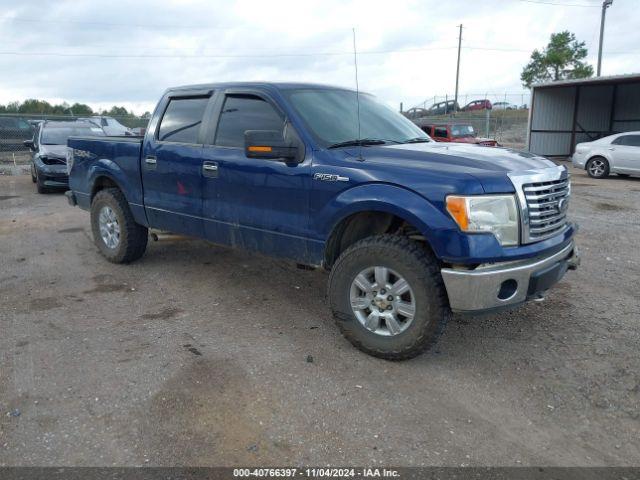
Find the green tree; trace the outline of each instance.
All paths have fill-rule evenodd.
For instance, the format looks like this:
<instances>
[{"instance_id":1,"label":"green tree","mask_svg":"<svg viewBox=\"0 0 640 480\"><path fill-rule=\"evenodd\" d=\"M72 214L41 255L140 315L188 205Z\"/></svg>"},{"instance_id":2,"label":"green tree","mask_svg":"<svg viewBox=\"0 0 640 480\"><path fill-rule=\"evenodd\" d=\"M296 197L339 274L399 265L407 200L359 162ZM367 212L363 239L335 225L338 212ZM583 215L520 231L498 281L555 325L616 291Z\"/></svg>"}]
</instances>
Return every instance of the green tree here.
<instances>
[{"instance_id":1,"label":"green tree","mask_svg":"<svg viewBox=\"0 0 640 480\"><path fill-rule=\"evenodd\" d=\"M112 106L110 110L103 114L110 116L116 117L123 116L127 116L131 115L127 110L125 107Z\"/></svg>"},{"instance_id":2,"label":"green tree","mask_svg":"<svg viewBox=\"0 0 640 480\"><path fill-rule=\"evenodd\" d=\"M69 108L73 113L73 115L89 116L93 114L93 111L91 107L85 104L77 103L72 104Z\"/></svg>"},{"instance_id":3,"label":"green tree","mask_svg":"<svg viewBox=\"0 0 640 480\"><path fill-rule=\"evenodd\" d=\"M593 75L593 67L584 61L587 55L587 50L584 42L578 42L574 34L568 31L551 34L550 41L543 51L534 50L528 63L524 68L521 74L521 81L526 88L530 88L535 83L554 81L567 79L588 78Z\"/></svg>"},{"instance_id":4,"label":"green tree","mask_svg":"<svg viewBox=\"0 0 640 480\"><path fill-rule=\"evenodd\" d=\"M46 101L34 99L27 99L19 105L17 109L19 113L32 114L44 114L51 113L52 107L50 103Z\"/></svg>"}]
</instances>

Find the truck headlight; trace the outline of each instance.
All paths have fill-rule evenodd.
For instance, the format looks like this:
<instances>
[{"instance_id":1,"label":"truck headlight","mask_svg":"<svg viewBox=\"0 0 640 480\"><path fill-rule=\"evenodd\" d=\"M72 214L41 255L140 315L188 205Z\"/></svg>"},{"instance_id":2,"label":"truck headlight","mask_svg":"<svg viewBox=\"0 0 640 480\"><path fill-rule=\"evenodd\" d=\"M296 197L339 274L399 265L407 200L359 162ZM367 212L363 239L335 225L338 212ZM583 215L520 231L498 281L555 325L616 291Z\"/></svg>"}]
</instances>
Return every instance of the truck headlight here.
<instances>
[{"instance_id":1,"label":"truck headlight","mask_svg":"<svg viewBox=\"0 0 640 480\"><path fill-rule=\"evenodd\" d=\"M515 196L510 195L452 196L446 197L446 204L447 210L463 232L474 233L493 233L502 246L510 246L517 245L519 240L519 226L518 213Z\"/></svg>"},{"instance_id":2,"label":"truck headlight","mask_svg":"<svg viewBox=\"0 0 640 480\"><path fill-rule=\"evenodd\" d=\"M73 149L68 147L67 148L66 152L66 156L67 174L69 175L71 171L73 164L74 158L73 153Z\"/></svg>"}]
</instances>

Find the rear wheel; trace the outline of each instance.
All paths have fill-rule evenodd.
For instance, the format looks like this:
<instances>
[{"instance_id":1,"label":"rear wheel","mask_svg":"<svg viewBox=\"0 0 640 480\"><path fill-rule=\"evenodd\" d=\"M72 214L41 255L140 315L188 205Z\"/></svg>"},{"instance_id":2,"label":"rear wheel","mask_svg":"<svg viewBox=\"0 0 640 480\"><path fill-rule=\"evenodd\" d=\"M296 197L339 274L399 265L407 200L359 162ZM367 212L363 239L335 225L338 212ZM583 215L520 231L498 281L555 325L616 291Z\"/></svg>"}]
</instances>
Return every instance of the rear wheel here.
<instances>
[{"instance_id":1,"label":"rear wheel","mask_svg":"<svg viewBox=\"0 0 640 480\"><path fill-rule=\"evenodd\" d=\"M91 222L94 241L101 252L111 263L128 263L138 259L143 255L146 249L148 237L148 229L136 223L125 198L121 191L116 188L108 188L98 192L93 199L91 206Z\"/></svg>"},{"instance_id":2,"label":"rear wheel","mask_svg":"<svg viewBox=\"0 0 640 480\"><path fill-rule=\"evenodd\" d=\"M603 157L593 157L587 162L586 167L587 172L590 177L599 179L606 178L609 174L609 164L607 160Z\"/></svg>"},{"instance_id":3,"label":"rear wheel","mask_svg":"<svg viewBox=\"0 0 640 480\"><path fill-rule=\"evenodd\" d=\"M403 360L417 356L435 344L443 331L450 314L446 293L436 259L419 244L404 237L389 235L380 235L361 240L342 253L334 266L329 279L329 299L336 323L344 335L354 346L371 355L391 360Z\"/></svg>"}]
</instances>

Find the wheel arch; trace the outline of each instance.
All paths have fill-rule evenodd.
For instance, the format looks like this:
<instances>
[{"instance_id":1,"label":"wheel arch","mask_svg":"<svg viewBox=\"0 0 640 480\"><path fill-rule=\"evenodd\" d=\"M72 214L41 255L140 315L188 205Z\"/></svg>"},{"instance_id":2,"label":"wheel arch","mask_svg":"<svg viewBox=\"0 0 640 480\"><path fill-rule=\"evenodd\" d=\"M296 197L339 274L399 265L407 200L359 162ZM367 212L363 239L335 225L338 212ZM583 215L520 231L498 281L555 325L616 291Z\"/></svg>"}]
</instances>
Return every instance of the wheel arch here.
<instances>
[{"instance_id":1,"label":"wheel arch","mask_svg":"<svg viewBox=\"0 0 640 480\"><path fill-rule=\"evenodd\" d=\"M107 188L117 188L123 195L137 223L145 226L149 226L144 209L142 198L142 186L140 182L136 182L131 180L129 175L125 172L113 161L106 159L101 159L92 166L89 172L89 205L98 192Z\"/></svg>"},{"instance_id":2,"label":"wheel arch","mask_svg":"<svg viewBox=\"0 0 640 480\"><path fill-rule=\"evenodd\" d=\"M438 257L437 248L438 239L433 230L444 228L451 228L451 223L435 206L414 192L398 187L385 185L359 187L360 192L349 191L337 199L342 206L326 224L326 238L323 262L326 268L330 268L344 250L354 243L369 236L390 233L406 236L421 242Z\"/></svg>"}]
</instances>

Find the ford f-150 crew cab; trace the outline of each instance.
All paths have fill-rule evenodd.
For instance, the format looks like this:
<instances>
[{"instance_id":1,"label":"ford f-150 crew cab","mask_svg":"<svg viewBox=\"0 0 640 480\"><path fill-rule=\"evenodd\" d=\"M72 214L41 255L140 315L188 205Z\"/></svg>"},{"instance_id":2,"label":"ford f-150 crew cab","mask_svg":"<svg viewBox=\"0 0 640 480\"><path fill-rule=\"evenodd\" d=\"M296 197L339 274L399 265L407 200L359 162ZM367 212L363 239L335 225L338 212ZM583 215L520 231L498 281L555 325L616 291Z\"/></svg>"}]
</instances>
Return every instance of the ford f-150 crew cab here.
<instances>
[{"instance_id":1,"label":"ford f-150 crew cab","mask_svg":"<svg viewBox=\"0 0 640 480\"><path fill-rule=\"evenodd\" d=\"M370 354L389 359L407 359L420 353L435 343L452 311L481 313L539 298L579 262L573 238L577 228L566 219L570 188L567 169L539 156L507 149L435 143L413 123L367 94L340 88L308 84L222 83L168 89L157 105L144 137L69 138L70 203L90 211L94 241L103 255L112 262L129 263L144 255L149 227L207 239L218 244L238 247L330 270L327 300L340 329L355 346Z\"/></svg>"}]
</instances>

